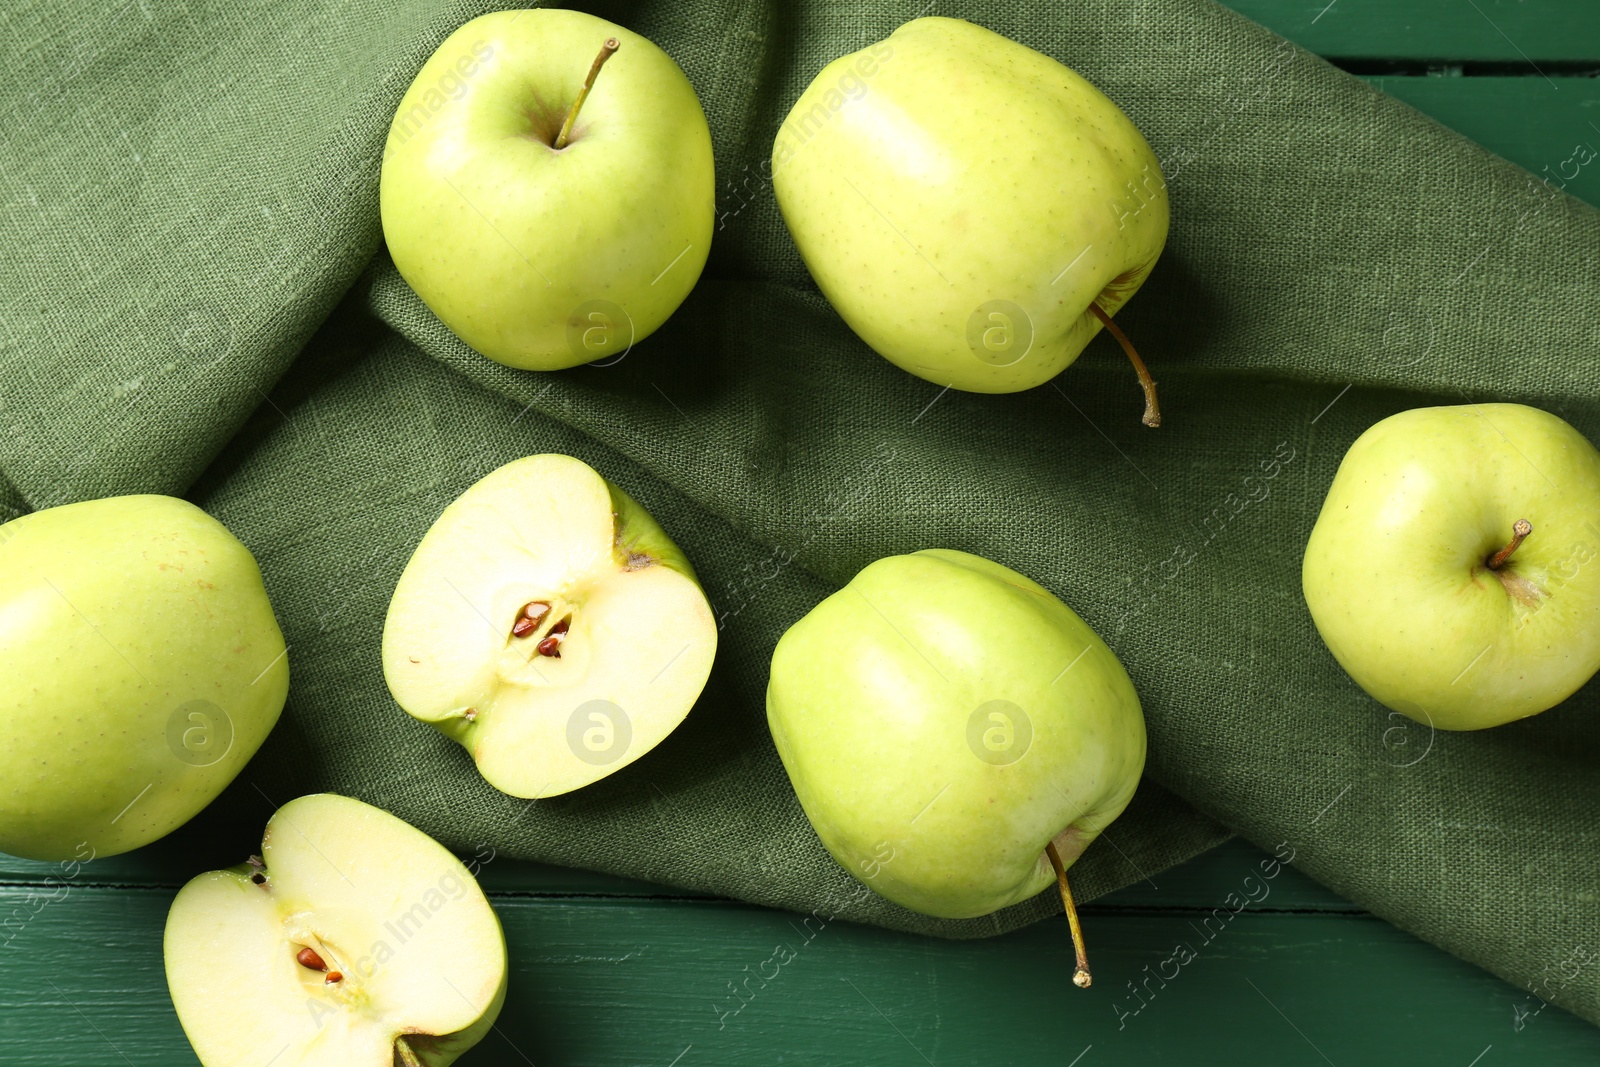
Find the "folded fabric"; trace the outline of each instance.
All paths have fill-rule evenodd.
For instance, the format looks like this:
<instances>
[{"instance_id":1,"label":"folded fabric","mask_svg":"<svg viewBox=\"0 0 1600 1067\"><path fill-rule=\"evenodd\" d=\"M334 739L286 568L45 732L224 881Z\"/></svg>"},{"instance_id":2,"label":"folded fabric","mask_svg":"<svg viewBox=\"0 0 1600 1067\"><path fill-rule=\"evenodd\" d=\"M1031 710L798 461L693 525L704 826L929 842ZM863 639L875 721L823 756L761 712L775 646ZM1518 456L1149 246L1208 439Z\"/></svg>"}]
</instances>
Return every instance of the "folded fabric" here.
<instances>
[{"instance_id":1,"label":"folded fabric","mask_svg":"<svg viewBox=\"0 0 1600 1067\"><path fill-rule=\"evenodd\" d=\"M1174 215L1170 244L1150 281L1119 317L1161 380L1165 425L1148 431L1124 357L1104 338L1052 384L1008 397L947 392L895 369L856 339L813 287L781 222L761 165L787 106L825 61L893 31L917 6L681 0L595 8L656 41L684 67L707 108L719 172L719 226L705 277L676 317L619 363L552 374L509 371L467 350L412 295L379 248L378 162L392 109L433 46L484 7L409 0L373 7L257 0L185 10L27 1L6 13L8 149L0 173L12 238L0 271L0 501L9 513L140 490L190 495L256 551L291 647L291 701L273 739L216 807L259 829L262 803L329 788L384 806L452 845L605 870L780 906L955 937L998 933L1060 909L1048 894L984 920L932 921L865 894L822 850L796 802L764 728L763 690L770 649L787 626L873 558L935 545L981 553L1031 575L1061 596L1107 639L1138 685L1150 729L1150 765L1138 800L1073 870L1085 899L1155 872L1237 831L1268 849L1287 842L1301 869L1392 922L1599 1022L1600 987L1554 973L1573 947L1596 944L1597 738L1594 685L1545 716L1480 734L1440 734L1391 717L1351 683L1319 642L1299 593L1299 555L1342 451L1370 423L1404 407L1496 399L1541 405L1600 439L1600 214L1207 0L1076 0L1020 6L985 0L940 7L1055 56L1098 84L1141 126L1161 160ZM498 464L538 450L576 454L639 498L695 562L725 628L711 684L687 722L653 753L590 789L534 803L504 797L481 781L465 752L393 705L377 657L386 601L413 545L447 502Z\"/></svg>"}]
</instances>

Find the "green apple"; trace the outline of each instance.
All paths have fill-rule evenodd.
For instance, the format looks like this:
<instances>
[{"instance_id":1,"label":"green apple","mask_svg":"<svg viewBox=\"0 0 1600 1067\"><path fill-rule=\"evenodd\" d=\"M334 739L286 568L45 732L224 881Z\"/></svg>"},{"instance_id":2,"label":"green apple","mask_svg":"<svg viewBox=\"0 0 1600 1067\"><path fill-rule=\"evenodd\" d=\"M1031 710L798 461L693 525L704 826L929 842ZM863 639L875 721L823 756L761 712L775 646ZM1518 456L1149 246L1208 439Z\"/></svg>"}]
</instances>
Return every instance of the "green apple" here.
<instances>
[{"instance_id":1,"label":"green apple","mask_svg":"<svg viewBox=\"0 0 1600 1067\"><path fill-rule=\"evenodd\" d=\"M932 16L907 22L886 39L825 66L790 111L775 140L772 167L776 198L805 263L824 294L861 339L897 366L937 384L980 393L1012 392L1043 384L1073 362L1093 336L1145 281L1163 247L1169 224L1168 200L1158 161L1135 125L1091 83L1047 56L966 21ZM1147 391L1147 424L1159 422L1153 386L1131 347L1113 330L1133 360Z\"/></svg>"},{"instance_id":2,"label":"green apple","mask_svg":"<svg viewBox=\"0 0 1600 1067\"><path fill-rule=\"evenodd\" d=\"M192 504L165 496L139 495L82 502L35 512L0 526L0 740L0 851L38 859L55 860L122 853L161 837L190 819L236 777L275 724L286 699L289 678L285 644L252 554L223 525Z\"/></svg>"},{"instance_id":3,"label":"green apple","mask_svg":"<svg viewBox=\"0 0 1600 1067\"><path fill-rule=\"evenodd\" d=\"M165 973L177 1016L204 1067L344 1067L445 1067L489 1032L503 1004L508 969L502 929L492 908L466 867L432 838L383 810L344 796L320 794L297 798L276 811L266 826L261 855L235 868L198 875L179 892L170 909L164 936Z\"/></svg>"},{"instance_id":4,"label":"green apple","mask_svg":"<svg viewBox=\"0 0 1600 1067\"><path fill-rule=\"evenodd\" d=\"M683 720L704 687L715 655L718 627L689 562L652 517L625 493L578 459L549 453L516 460L483 477L446 509L421 541L396 586L383 630L382 659L389 690L404 710L466 746L486 780L507 794L528 798L552 796L584 786L627 765L654 747Z\"/></svg>"},{"instance_id":5,"label":"green apple","mask_svg":"<svg viewBox=\"0 0 1600 1067\"><path fill-rule=\"evenodd\" d=\"M1453 730L1483 729L1542 712L1566 699L1600 669L1600 478L1600 454L1577 430L1551 413L1517 404L1471 404L1408 410L1373 425L1348 449L1306 546L1302 576L1305 599L1324 642L1349 675L1378 702L1431 726Z\"/></svg>"},{"instance_id":6,"label":"green apple","mask_svg":"<svg viewBox=\"0 0 1600 1067\"><path fill-rule=\"evenodd\" d=\"M890 900L926 914L954 919L984 915L1038 894L1120 814L1133 796L1145 761L1146 739L1139 699L1121 663L1087 624L1041 585L1002 565L963 552L935 549L877 560L787 631L774 651L766 702L772 735L800 802L825 847L847 870Z\"/></svg>"},{"instance_id":7,"label":"green apple","mask_svg":"<svg viewBox=\"0 0 1600 1067\"><path fill-rule=\"evenodd\" d=\"M513 368L554 370L620 354L661 325L691 291L708 255L714 215L713 162L709 129L695 92L675 61L648 40L608 21L576 11L540 9L489 13L459 27L427 61L399 105L385 146L380 185L381 218L388 249L401 275L447 326L476 351Z\"/></svg>"}]
</instances>

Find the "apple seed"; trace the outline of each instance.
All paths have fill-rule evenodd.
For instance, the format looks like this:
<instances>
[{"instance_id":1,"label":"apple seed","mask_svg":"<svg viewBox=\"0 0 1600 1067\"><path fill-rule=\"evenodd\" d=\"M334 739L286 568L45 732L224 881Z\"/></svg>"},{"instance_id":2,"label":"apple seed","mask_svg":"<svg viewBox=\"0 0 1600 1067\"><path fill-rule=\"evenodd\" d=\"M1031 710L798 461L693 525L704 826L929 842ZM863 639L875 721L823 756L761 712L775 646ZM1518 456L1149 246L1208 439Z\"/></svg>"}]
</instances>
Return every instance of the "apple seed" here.
<instances>
[{"instance_id":1,"label":"apple seed","mask_svg":"<svg viewBox=\"0 0 1600 1067\"><path fill-rule=\"evenodd\" d=\"M343 978L342 973L337 971L330 971L325 978L325 984L330 985L342 982Z\"/></svg>"},{"instance_id":2,"label":"apple seed","mask_svg":"<svg viewBox=\"0 0 1600 1067\"><path fill-rule=\"evenodd\" d=\"M302 966L315 971L328 971L327 963L310 947L302 947L295 957L297 962Z\"/></svg>"},{"instance_id":3,"label":"apple seed","mask_svg":"<svg viewBox=\"0 0 1600 1067\"><path fill-rule=\"evenodd\" d=\"M512 636L519 638L523 638L534 632L540 623L550 610L550 606L547 602L533 601L525 605L520 611L517 618L512 627Z\"/></svg>"},{"instance_id":4,"label":"apple seed","mask_svg":"<svg viewBox=\"0 0 1600 1067\"><path fill-rule=\"evenodd\" d=\"M549 633L537 646L537 650L540 655L555 658L560 658L560 646L570 627L570 616L559 621L550 629Z\"/></svg>"}]
</instances>

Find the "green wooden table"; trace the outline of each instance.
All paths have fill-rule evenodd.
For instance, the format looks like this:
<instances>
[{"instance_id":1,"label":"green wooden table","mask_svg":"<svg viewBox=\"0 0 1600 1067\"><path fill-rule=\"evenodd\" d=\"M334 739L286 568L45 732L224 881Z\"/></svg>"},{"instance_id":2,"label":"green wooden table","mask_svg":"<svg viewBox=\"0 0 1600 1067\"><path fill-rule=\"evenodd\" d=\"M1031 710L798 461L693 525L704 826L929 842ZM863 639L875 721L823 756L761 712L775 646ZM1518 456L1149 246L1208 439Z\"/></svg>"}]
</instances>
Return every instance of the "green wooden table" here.
<instances>
[{"instance_id":1,"label":"green wooden table","mask_svg":"<svg viewBox=\"0 0 1600 1067\"><path fill-rule=\"evenodd\" d=\"M473 1065L754 1065L1137 1064L1405 1064L1491 1067L1600 1063L1600 1031L1366 914L1288 867L1266 880L1260 866L1270 853L1237 841L1083 909L1097 976L1092 992L1073 990L1066 923L1058 920L985 942L950 943L835 923L807 930L790 914L584 873L493 858L482 874L506 928L512 969L509 997L496 1032L462 1062ZM134 854L97 861L66 886L49 876L54 866L0 857L0 1060L6 1065L175 1065L195 1062L168 1000L160 955L164 918L175 889L197 871L242 860L271 810L264 797L257 811L211 812L177 834ZM1576 165L1575 145L1600 146L1600 1L1584 0L1233 0L1233 7L1591 203L1600 204L1600 165ZM794 957L774 974L769 960L780 944Z\"/></svg>"}]
</instances>

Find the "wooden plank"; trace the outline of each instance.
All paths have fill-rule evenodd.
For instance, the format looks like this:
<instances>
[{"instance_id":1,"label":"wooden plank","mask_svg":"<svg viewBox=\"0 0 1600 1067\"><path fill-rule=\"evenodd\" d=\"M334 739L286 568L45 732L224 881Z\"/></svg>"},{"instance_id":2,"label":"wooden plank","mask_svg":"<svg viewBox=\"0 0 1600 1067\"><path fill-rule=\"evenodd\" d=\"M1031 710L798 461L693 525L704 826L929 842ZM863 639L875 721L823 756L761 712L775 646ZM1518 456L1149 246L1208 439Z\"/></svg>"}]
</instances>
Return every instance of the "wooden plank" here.
<instances>
[{"instance_id":1,"label":"wooden plank","mask_svg":"<svg viewBox=\"0 0 1600 1067\"><path fill-rule=\"evenodd\" d=\"M1264 871L1277 870L1267 893L1258 904L1259 910L1365 915L1365 911L1290 866L1271 866L1272 855L1242 840L1236 838L1191 860L1098 900L1091 906L1101 911L1150 912L1190 909L1206 910L1221 905L1230 893L1243 891L1245 878L1259 878Z\"/></svg>"},{"instance_id":2,"label":"wooden plank","mask_svg":"<svg viewBox=\"0 0 1600 1067\"><path fill-rule=\"evenodd\" d=\"M0 854L0 886L33 887L46 894L90 888L141 887L174 891L192 876L207 868L170 840L154 847L86 863L76 877L68 877L58 864L24 860ZM1246 842L1237 840L1103 899L1102 906L1132 911L1178 907L1214 905L1270 856ZM491 850L476 857L463 855L463 861L477 861L480 881L487 893L551 897L604 896L627 899L706 900L717 899L706 894L598 873L496 857ZM1274 886L1272 908L1347 913L1361 910L1299 872L1289 868ZM217 867L244 860L244 854L216 859Z\"/></svg>"},{"instance_id":3,"label":"wooden plank","mask_svg":"<svg viewBox=\"0 0 1600 1067\"><path fill-rule=\"evenodd\" d=\"M1442 123L1551 182L1551 186L1600 206L1600 78L1553 78L1551 83L1539 78L1497 77L1374 77L1367 79L1375 87L1402 100ZM1419 187L1426 187L1427 175L1418 175ZM1595 5L1596 18L1600 20L1600 5Z\"/></svg>"},{"instance_id":4,"label":"wooden plank","mask_svg":"<svg viewBox=\"0 0 1600 1067\"><path fill-rule=\"evenodd\" d=\"M1549 66L1555 64L1600 65L1600 10L1592 0L1543 0L1534 4L1516 0L1406 0L1228 0L1227 5L1313 52L1329 58L1506 63L1521 66L1533 75L1534 64Z\"/></svg>"},{"instance_id":5,"label":"wooden plank","mask_svg":"<svg viewBox=\"0 0 1600 1067\"><path fill-rule=\"evenodd\" d=\"M0 854L0 884L49 890L64 886L72 888L101 888L132 887L175 890L196 874L241 862L250 854L245 850L212 859L209 864L196 855L184 855L175 850L146 848L127 854L93 860L71 875L58 864L27 860ZM589 871L514 860L496 856L491 849L476 855L462 855L463 861L481 866L480 880L486 891L562 897L600 895L628 898L715 899L707 894Z\"/></svg>"},{"instance_id":6,"label":"wooden plank","mask_svg":"<svg viewBox=\"0 0 1600 1067\"><path fill-rule=\"evenodd\" d=\"M514 972L500 1028L464 1062L479 1067L553 1063L565 1065L672 1064L683 1067L791 1062L838 1065L1074 1063L1142 1063L1315 1065L1407 1062L1465 1066L1492 1046L1483 1067L1600 1061L1600 1031L1551 1006L1515 1025L1513 1009L1537 1009L1539 1001L1372 918L1244 911L1201 928L1206 916L1189 910L1131 915L1089 908L1086 918L1098 979L1087 993L1069 986L1071 951L1065 922L1053 921L986 942L946 942L812 919L736 903L497 898L507 933ZM82 889L40 911L0 957L0 1061L14 1067L193 1064L194 1060L167 1000L159 943L170 892L150 889ZM22 904L22 890L0 888L0 914ZM1180 942L1195 952L1180 966L1172 952Z\"/></svg>"}]
</instances>

